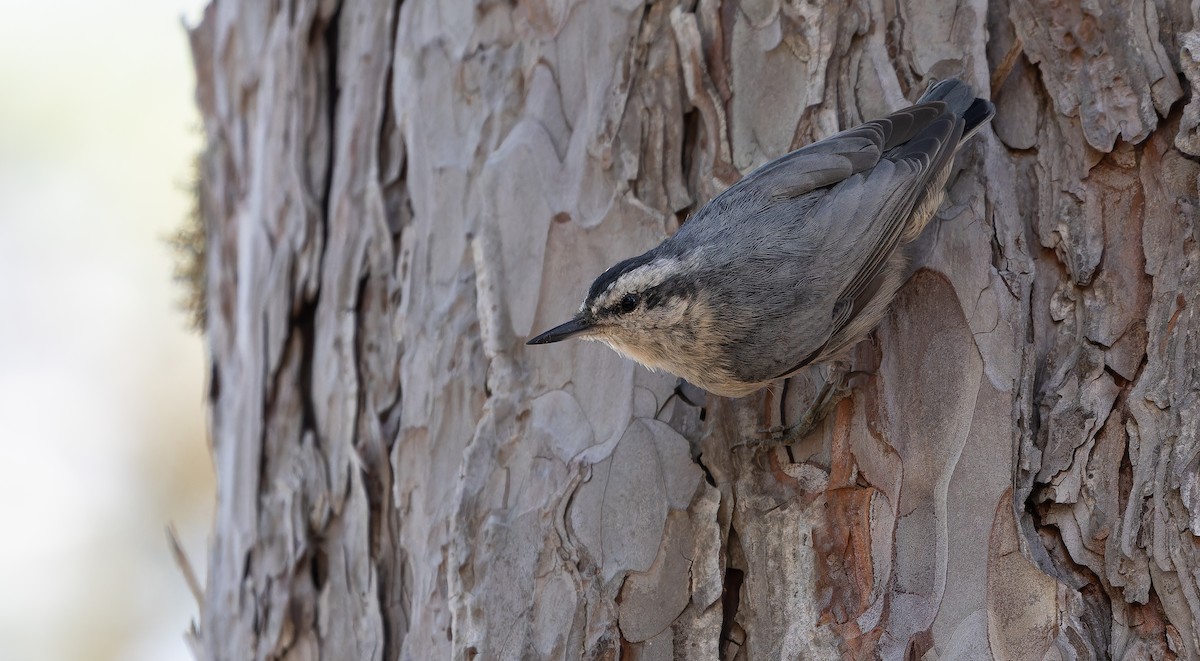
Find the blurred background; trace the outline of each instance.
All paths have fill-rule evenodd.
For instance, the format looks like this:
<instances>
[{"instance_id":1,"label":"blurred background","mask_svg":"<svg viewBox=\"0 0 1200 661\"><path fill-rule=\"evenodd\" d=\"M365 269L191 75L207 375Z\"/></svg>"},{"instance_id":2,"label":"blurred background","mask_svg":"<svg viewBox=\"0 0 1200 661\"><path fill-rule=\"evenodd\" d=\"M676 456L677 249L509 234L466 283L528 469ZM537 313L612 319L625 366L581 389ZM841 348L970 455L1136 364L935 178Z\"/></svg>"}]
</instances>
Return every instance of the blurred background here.
<instances>
[{"instance_id":1,"label":"blurred background","mask_svg":"<svg viewBox=\"0 0 1200 661\"><path fill-rule=\"evenodd\" d=\"M184 291L171 280L176 257L167 242L188 215L192 160L203 142L193 101L194 80L183 22L198 21L204 0L61 0L54 2L0 1L0 299L0 660L13 661L60 659L191 659L182 635L198 608L171 554L164 529L173 522L202 582L214 487L204 425L204 344L179 306Z\"/></svg>"}]
</instances>

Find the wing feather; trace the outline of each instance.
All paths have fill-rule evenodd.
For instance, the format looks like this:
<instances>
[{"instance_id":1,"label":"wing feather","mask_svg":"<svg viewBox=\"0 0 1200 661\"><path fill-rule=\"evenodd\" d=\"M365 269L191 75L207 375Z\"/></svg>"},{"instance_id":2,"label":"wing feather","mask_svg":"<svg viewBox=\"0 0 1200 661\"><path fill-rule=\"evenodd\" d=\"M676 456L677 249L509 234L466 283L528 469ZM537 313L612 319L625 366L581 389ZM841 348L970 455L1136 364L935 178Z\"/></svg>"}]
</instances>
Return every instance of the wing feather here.
<instances>
[{"instance_id":1,"label":"wing feather","mask_svg":"<svg viewBox=\"0 0 1200 661\"><path fill-rule=\"evenodd\" d=\"M731 195L743 190L759 190L776 199L798 197L819 189L835 185L853 175L875 167L888 151L911 140L934 120L946 112L945 105L939 101L929 104L903 109L883 118L867 122L857 127L834 135L792 152L764 165L741 180L727 191Z\"/></svg>"},{"instance_id":2,"label":"wing feather","mask_svg":"<svg viewBox=\"0 0 1200 661\"><path fill-rule=\"evenodd\" d=\"M849 186L844 190L831 193L858 196L864 206L877 214L873 225L876 231L866 233L875 237L867 242L869 249L861 258L861 266L838 297L839 302L848 301L852 310L860 311L875 294L877 288L870 286L881 274L903 236L908 232L914 208L932 184L941 185L932 181L945 167L953 156L963 129L964 122L939 102L943 110L933 121L926 124L918 137L884 155L883 161L893 163L893 168L876 167L860 186ZM834 324L831 334L835 334L849 323L855 315L847 315Z\"/></svg>"},{"instance_id":3,"label":"wing feather","mask_svg":"<svg viewBox=\"0 0 1200 661\"><path fill-rule=\"evenodd\" d=\"M909 232L915 206L924 198L930 186L949 164L963 133L964 121L940 100L904 109L829 139L833 144L816 143L809 148L818 153L832 153L844 157L850 149L858 153L874 153L874 163L832 184L820 202L821 209L812 216L828 217L826 252L827 258L858 265L844 284L833 305L828 333L818 349L778 376L786 376L823 357L832 339L849 326L879 292L886 268L902 238ZM783 168L778 166L764 174L783 178ZM793 195L799 191L812 192L800 186L786 192ZM781 185L771 190L787 189Z\"/></svg>"}]
</instances>

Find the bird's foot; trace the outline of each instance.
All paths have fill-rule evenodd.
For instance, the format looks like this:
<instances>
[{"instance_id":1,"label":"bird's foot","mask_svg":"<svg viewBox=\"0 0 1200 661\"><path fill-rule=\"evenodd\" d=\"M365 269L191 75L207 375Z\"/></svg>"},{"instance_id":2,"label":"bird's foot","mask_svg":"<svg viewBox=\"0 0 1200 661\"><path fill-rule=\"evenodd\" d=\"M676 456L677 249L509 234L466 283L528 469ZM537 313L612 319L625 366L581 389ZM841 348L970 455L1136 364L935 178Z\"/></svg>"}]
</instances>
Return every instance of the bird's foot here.
<instances>
[{"instance_id":1,"label":"bird's foot","mask_svg":"<svg viewBox=\"0 0 1200 661\"><path fill-rule=\"evenodd\" d=\"M839 378L831 378L825 382L813 402L797 422L789 426L780 425L760 430L757 433L759 438L747 441L746 445L759 446L778 444L792 444L804 439L821 423L839 402L850 394L851 390L844 375L837 375Z\"/></svg>"}]
</instances>

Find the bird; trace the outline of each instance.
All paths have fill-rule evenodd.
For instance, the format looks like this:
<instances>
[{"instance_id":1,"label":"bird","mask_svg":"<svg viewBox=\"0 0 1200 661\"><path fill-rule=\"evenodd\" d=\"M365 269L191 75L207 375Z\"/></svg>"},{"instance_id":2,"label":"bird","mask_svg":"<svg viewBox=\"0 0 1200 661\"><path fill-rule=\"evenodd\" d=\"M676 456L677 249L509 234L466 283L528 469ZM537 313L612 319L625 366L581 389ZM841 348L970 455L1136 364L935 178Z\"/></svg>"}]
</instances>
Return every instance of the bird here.
<instances>
[{"instance_id":1,"label":"bird","mask_svg":"<svg viewBox=\"0 0 1200 661\"><path fill-rule=\"evenodd\" d=\"M599 341L650 369L667 371L718 396L743 397L813 366L838 361L879 323L908 273L905 247L917 238L940 206L956 152L994 116L994 106L959 79L952 78L933 83L915 104L797 149L757 168L707 203L666 240L640 255L624 259L597 276L573 318L527 341L532 346L576 338Z\"/></svg>"}]
</instances>

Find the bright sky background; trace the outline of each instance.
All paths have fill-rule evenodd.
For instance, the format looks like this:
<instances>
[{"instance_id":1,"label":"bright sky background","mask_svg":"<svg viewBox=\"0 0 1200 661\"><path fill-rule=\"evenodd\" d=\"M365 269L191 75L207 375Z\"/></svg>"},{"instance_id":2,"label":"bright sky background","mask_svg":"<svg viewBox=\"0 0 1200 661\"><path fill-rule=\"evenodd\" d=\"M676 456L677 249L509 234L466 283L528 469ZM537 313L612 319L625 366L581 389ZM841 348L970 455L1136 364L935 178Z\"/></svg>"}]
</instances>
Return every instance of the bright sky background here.
<instances>
[{"instance_id":1,"label":"bright sky background","mask_svg":"<svg viewBox=\"0 0 1200 661\"><path fill-rule=\"evenodd\" d=\"M164 527L174 521L197 570L203 572L213 496L211 468L204 429L204 357L201 337L189 331L176 303L182 294L171 278L174 257L165 242L187 214L190 161L202 145L193 98L194 80L181 16L196 20L203 0L48 1L0 0L0 287L0 571L0 659L11 661L73 659L169 660L191 658L181 636L198 609L169 553Z\"/></svg>"}]
</instances>

